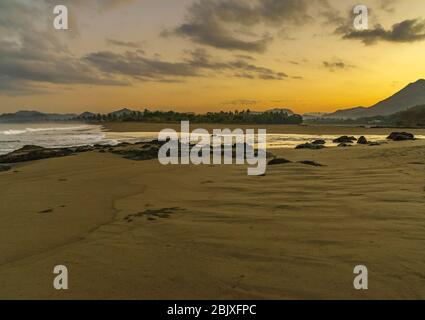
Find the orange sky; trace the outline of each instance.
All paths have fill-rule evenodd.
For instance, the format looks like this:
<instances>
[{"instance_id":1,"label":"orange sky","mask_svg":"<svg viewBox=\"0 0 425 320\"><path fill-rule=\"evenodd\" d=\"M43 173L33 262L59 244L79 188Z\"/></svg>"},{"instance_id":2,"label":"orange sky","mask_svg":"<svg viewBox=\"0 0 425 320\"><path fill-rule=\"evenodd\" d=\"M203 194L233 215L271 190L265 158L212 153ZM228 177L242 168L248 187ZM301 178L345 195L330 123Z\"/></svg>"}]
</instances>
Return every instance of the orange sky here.
<instances>
[{"instance_id":1,"label":"orange sky","mask_svg":"<svg viewBox=\"0 0 425 320\"><path fill-rule=\"evenodd\" d=\"M357 1L282 0L279 7L271 7L271 1L265 0L190 0L178 1L156 0L122 0L113 2L100 0L90 5L85 1L61 1L69 7L71 30L55 30L52 26L52 0L43 0L35 7L32 1L1 0L0 13L0 112L9 112L21 109L75 113L85 111L108 112L121 107L203 112L207 111L249 108L254 111L275 107L290 108L298 113L321 111L325 112L362 105L369 106L387 97L412 82L425 77L423 57L425 47L424 0L372 0L363 2L370 9L368 34L357 34L352 29L353 18L349 13Z\"/></svg>"}]
</instances>

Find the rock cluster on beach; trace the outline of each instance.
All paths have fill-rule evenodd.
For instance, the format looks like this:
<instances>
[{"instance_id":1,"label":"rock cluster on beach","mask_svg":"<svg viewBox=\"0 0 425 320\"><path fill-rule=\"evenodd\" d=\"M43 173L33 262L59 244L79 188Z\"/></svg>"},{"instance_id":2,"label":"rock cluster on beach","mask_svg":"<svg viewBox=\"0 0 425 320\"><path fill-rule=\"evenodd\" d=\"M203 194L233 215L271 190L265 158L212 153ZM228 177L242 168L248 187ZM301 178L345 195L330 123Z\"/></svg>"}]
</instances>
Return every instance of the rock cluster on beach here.
<instances>
[{"instance_id":1,"label":"rock cluster on beach","mask_svg":"<svg viewBox=\"0 0 425 320\"><path fill-rule=\"evenodd\" d=\"M352 136L346 136L346 135L335 139L331 142L338 144L337 146L342 148L351 147L356 141L358 145L377 146L381 145L381 142L374 142L368 141L366 137L362 136L357 139L356 137ZM319 139L312 142L304 143L297 146L296 145L296 149L305 149L318 150L322 149L326 147L326 141L322 139ZM399 141L416 140L413 134L405 132L392 132L387 138L387 140Z\"/></svg>"},{"instance_id":2,"label":"rock cluster on beach","mask_svg":"<svg viewBox=\"0 0 425 320\"><path fill-rule=\"evenodd\" d=\"M148 142L140 142L132 144L130 143L124 142L114 146L108 145L83 146L68 148L45 148L38 146L27 145L22 148L5 155L0 155L0 163L8 164L31 161L43 159L69 156L75 154L93 151L97 151L101 153L110 153L118 155L129 160L140 161L157 159L159 151L162 145L166 143L156 140ZM247 144L242 144L244 157L248 157L246 151L250 151L250 154L257 156L259 151ZM233 157L237 157L237 150L241 145L234 144L231 148ZM183 144L179 141L177 153L180 157ZM194 143L187 146L190 152L195 147ZM210 150L210 154L213 154L213 149L210 145L205 147ZM272 158L273 154L266 152L266 158ZM201 153L201 148L198 152Z\"/></svg>"},{"instance_id":3,"label":"rock cluster on beach","mask_svg":"<svg viewBox=\"0 0 425 320\"><path fill-rule=\"evenodd\" d=\"M66 148L60 148L50 149L37 146L27 145L22 148L5 155L0 155L0 163L15 163L36 160L50 158L67 156L72 154L73 150Z\"/></svg>"},{"instance_id":4,"label":"rock cluster on beach","mask_svg":"<svg viewBox=\"0 0 425 320\"><path fill-rule=\"evenodd\" d=\"M154 141L148 142L140 142L133 144L124 142L115 146L107 145L81 146L69 148L45 148L38 146L28 145L10 153L4 155L0 155L0 164L10 164L43 159L69 156L74 154L95 151L103 153L111 153L121 156L126 159L138 161L157 159L160 147L167 142ZM363 135L358 139L352 136L342 136L332 141L340 147L350 147L356 141L361 145L377 146L381 144L376 142L369 142ZM296 147L296 149L304 149L319 150L325 148L326 140L319 139L309 143L304 143ZM399 141L414 140L415 138L413 134L405 132L393 132L387 138L388 140ZM252 154L257 155L259 150L254 150L251 145L243 144L243 151L249 150ZM274 159L268 164L272 165L291 162L284 159ZM232 147L232 155L236 158L236 150L241 145L234 144ZM2 165L0 171L8 171L10 167ZM273 158L273 154L267 152L267 158ZM181 155L181 142L179 142L179 149L178 154ZM210 146L207 146L212 154L214 149ZM189 151L196 145L189 144ZM246 151L243 156L246 157Z\"/></svg>"}]
</instances>

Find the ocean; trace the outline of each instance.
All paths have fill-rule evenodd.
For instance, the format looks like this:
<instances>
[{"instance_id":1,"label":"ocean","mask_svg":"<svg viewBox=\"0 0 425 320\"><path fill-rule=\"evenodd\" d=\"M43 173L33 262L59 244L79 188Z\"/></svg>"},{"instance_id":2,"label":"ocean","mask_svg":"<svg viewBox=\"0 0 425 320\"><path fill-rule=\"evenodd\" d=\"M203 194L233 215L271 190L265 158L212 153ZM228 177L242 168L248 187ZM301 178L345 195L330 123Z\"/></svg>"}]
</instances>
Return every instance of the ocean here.
<instances>
[{"instance_id":1,"label":"ocean","mask_svg":"<svg viewBox=\"0 0 425 320\"><path fill-rule=\"evenodd\" d=\"M106 134L101 126L75 123L69 124L52 123L40 124L26 124L0 124L0 154L5 154L18 149L26 145L35 145L48 148L59 147L67 147L98 144L117 144L115 140L106 138Z\"/></svg>"}]
</instances>

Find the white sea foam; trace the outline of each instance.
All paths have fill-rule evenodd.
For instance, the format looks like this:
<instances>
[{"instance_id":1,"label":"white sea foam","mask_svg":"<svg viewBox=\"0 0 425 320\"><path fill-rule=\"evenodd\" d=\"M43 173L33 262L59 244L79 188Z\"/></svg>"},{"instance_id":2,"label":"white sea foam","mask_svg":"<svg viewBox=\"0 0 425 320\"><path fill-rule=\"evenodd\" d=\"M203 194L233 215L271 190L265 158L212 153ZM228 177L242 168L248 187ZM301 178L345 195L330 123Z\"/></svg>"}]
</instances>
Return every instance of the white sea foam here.
<instances>
[{"instance_id":1,"label":"white sea foam","mask_svg":"<svg viewBox=\"0 0 425 320\"><path fill-rule=\"evenodd\" d=\"M9 129L9 130L0 131L0 134L9 135L17 135L34 132L53 131L75 130L89 129L88 126L80 126L76 127L61 127L41 128L27 128L20 130Z\"/></svg>"}]
</instances>

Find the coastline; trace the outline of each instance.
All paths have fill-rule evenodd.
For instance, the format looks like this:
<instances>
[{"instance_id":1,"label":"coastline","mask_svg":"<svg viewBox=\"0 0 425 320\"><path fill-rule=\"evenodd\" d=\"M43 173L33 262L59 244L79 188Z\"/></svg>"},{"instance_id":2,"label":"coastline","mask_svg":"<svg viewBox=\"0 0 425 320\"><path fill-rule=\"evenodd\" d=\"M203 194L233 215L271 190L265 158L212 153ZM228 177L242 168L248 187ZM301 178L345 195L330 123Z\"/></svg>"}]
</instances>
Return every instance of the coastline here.
<instances>
[{"instance_id":1,"label":"coastline","mask_svg":"<svg viewBox=\"0 0 425 320\"><path fill-rule=\"evenodd\" d=\"M245 166L162 166L156 160L131 161L113 154L94 151L61 158L47 159L15 165L12 171L0 173L1 251L0 273L2 280L0 295L7 299L254 299L369 299L425 298L425 290L422 284L425 268L423 207L425 203L425 141L390 142L377 147L328 148L321 150L276 149L272 152L295 163L269 166L265 177L247 177ZM374 280L367 292L352 291L353 267L358 264L367 264ZM71 289L63 293L52 289L53 267L59 264L68 265ZM305 160L320 162L324 167L315 167L296 163Z\"/></svg>"}]
</instances>

